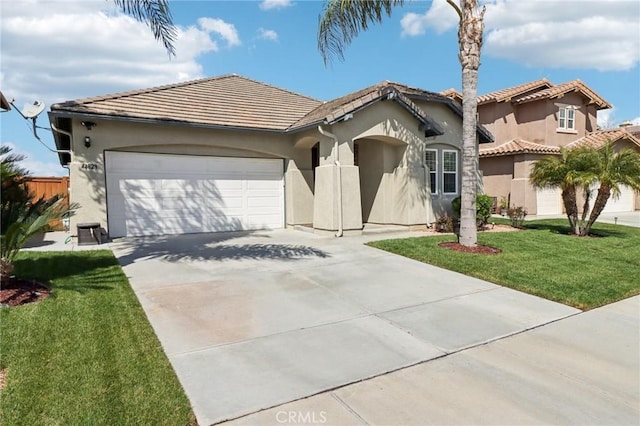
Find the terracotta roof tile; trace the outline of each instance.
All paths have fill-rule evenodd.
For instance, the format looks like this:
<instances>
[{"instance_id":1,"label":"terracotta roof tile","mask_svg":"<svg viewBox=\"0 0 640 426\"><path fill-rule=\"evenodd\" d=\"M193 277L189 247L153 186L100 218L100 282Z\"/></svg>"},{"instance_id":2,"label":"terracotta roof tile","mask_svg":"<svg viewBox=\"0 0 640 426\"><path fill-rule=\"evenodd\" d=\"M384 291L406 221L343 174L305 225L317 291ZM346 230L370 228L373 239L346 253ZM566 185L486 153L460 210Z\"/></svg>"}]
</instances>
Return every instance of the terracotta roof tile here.
<instances>
[{"instance_id":1,"label":"terracotta roof tile","mask_svg":"<svg viewBox=\"0 0 640 426\"><path fill-rule=\"evenodd\" d=\"M577 91L581 93L600 109L606 109L611 108L611 105L605 100L598 95L580 80L575 80L564 83L523 95L513 99L513 102L519 104L544 99L557 98L569 92Z\"/></svg>"},{"instance_id":2,"label":"terracotta roof tile","mask_svg":"<svg viewBox=\"0 0 640 426\"><path fill-rule=\"evenodd\" d=\"M454 88L450 88L440 92L440 94L454 100L461 102L463 97L461 93L455 89Z\"/></svg>"},{"instance_id":3,"label":"terracotta roof tile","mask_svg":"<svg viewBox=\"0 0 640 426\"><path fill-rule=\"evenodd\" d=\"M553 87L552 83L546 79L540 79L520 85L499 90L482 95L477 98L479 105L491 102L500 102L509 101L514 97L518 96L537 90Z\"/></svg>"},{"instance_id":4,"label":"terracotta roof tile","mask_svg":"<svg viewBox=\"0 0 640 426\"><path fill-rule=\"evenodd\" d=\"M488 157L510 155L528 153L551 154L555 154L560 152L560 148L556 146L551 146L543 145L519 139L514 139L496 147L480 149L479 154L480 157Z\"/></svg>"},{"instance_id":5,"label":"terracotta roof tile","mask_svg":"<svg viewBox=\"0 0 640 426\"><path fill-rule=\"evenodd\" d=\"M52 111L65 111L183 122L199 124L271 130L284 130L322 103L318 100L236 75L226 75L221 77L210 78L109 95L83 99L56 104L51 107Z\"/></svg>"},{"instance_id":6,"label":"terracotta roof tile","mask_svg":"<svg viewBox=\"0 0 640 426\"><path fill-rule=\"evenodd\" d=\"M608 142L615 142L622 139L626 139L639 147L640 147L640 140L626 129L622 128L618 128L616 129L602 130L590 133L566 146L570 149L585 146L596 148L601 148Z\"/></svg>"},{"instance_id":7,"label":"terracotta roof tile","mask_svg":"<svg viewBox=\"0 0 640 426\"><path fill-rule=\"evenodd\" d=\"M640 139L640 125L634 125L630 126L623 128L630 133L635 137L639 139Z\"/></svg>"}]
</instances>

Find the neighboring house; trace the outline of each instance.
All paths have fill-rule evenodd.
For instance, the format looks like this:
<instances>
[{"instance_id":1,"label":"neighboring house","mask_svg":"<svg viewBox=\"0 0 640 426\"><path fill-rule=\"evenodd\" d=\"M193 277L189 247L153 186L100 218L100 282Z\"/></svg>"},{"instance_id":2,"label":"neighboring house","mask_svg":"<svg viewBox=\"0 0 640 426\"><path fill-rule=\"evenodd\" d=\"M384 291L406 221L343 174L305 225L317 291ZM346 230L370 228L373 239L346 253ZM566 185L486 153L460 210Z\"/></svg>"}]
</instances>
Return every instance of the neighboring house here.
<instances>
[{"instance_id":1,"label":"neighboring house","mask_svg":"<svg viewBox=\"0 0 640 426\"><path fill-rule=\"evenodd\" d=\"M504 89L477 97L479 122L493 134L494 142L482 146L480 150L480 169L483 175L484 192L499 199L505 198L510 205L525 207L529 214L546 215L562 214L563 208L559 189L536 190L530 183L529 176L533 164L546 155L560 155L560 147L575 147L583 144L601 147L608 140L613 141L615 149L630 146L640 149L638 138L623 129L598 131L596 122L598 110L611 108L610 104L579 80L556 85L545 79L541 79L514 87ZM605 211L630 211L640 208L640 198L629 188L624 187L619 200L610 199ZM452 89L441 93L460 103L461 97L459 93Z\"/></svg>"},{"instance_id":2,"label":"neighboring house","mask_svg":"<svg viewBox=\"0 0 640 426\"><path fill-rule=\"evenodd\" d=\"M427 225L450 206L450 201L460 193L461 176L462 112L458 105L446 96L386 81L326 103L236 75L218 77L55 104L49 114L58 150L61 163L70 168L70 200L81 206L72 219L72 230L78 222L99 222L112 237L240 230L304 225L332 233L361 231L364 223L408 225ZM491 142L491 135L479 125L478 141Z\"/></svg>"}]
</instances>

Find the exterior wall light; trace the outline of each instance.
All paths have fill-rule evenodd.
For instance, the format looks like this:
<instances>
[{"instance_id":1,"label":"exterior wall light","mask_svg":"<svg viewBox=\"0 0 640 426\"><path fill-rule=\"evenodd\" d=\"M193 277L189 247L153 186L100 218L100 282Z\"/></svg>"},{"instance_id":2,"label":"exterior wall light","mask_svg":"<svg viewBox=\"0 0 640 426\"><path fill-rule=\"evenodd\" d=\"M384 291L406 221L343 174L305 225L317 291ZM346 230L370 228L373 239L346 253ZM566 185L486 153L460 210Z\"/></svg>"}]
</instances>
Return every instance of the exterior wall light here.
<instances>
[{"instance_id":1,"label":"exterior wall light","mask_svg":"<svg viewBox=\"0 0 640 426\"><path fill-rule=\"evenodd\" d=\"M84 144L86 148L89 148L91 145L91 138L89 136L85 136L84 139Z\"/></svg>"}]
</instances>

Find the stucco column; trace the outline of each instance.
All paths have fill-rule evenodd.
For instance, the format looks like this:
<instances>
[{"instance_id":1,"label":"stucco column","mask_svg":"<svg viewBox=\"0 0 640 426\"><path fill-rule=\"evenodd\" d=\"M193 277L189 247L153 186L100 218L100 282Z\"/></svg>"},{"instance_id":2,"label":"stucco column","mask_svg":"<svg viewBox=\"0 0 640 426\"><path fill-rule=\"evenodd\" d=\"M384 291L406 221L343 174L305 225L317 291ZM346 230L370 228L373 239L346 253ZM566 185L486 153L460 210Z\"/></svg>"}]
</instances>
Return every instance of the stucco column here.
<instances>
[{"instance_id":1,"label":"stucco column","mask_svg":"<svg viewBox=\"0 0 640 426\"><path fill-rule=\"evenodd\" d=\"M424 168L415 165L412 167L397 167L385 182L386 186L387 198L392 201L386 206L390 208L389 215L391 223L403 225L422 225L427 224L427 193L425 172Z\"/></svg>"},{"instance_id":2,"label":"stucco column","mask_svg":"<svg viewBox=\"0 0 640 426\"><path fill-rule=\"evenodd\" d=\"M285 184L286 210L286 217L287 225L311 224L313 220L313 213L314 199L312 191L313 174L311 170L300 170L294 160L286 160Z\"/></svg>"},{"instance_id":3,"label":"stucco column","mask_svg":"<svg viewBox=\"0 0 640 426\"><path fill-rule=\"evenodd\" d=\"M320 142L320 149L321 155L331 149L331 155L321 158L321 165L317 167L315 176L313 225L316 230L336 232L341 229L347 233L362 230L362 217L359 168L353 164L353 154L342 156L348 164L344 164L336 159L341 157L336 156L334 142L327 138L323 138ZM350 142L341 142L338 147L341 151L350 149Z\"/></svg>"}]
</instances>

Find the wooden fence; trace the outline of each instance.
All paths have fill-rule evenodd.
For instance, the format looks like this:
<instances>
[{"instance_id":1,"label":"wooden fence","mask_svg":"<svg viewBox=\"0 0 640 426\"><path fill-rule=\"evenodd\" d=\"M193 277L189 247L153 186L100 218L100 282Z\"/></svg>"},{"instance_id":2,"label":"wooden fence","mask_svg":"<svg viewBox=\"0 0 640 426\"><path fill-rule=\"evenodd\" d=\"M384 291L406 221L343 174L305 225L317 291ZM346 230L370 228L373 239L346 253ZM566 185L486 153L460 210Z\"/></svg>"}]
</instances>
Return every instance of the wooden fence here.
<instances>
[{"instance_id":1,"label":"wooden fence","mask_svg":"<svg viewBox=\"0 0 640 426\"><path fill-rule=\"evenodd\" d=\"M43 197L47 199L57 195L64 195L68 201L69 194L68 190L69 186L69 177L31 177L27 183L29 190L34 194L36 199ZM50 224L56 230L62 230L63 226L61 221L55 221Z\"/></svg>"}]
</instances>

